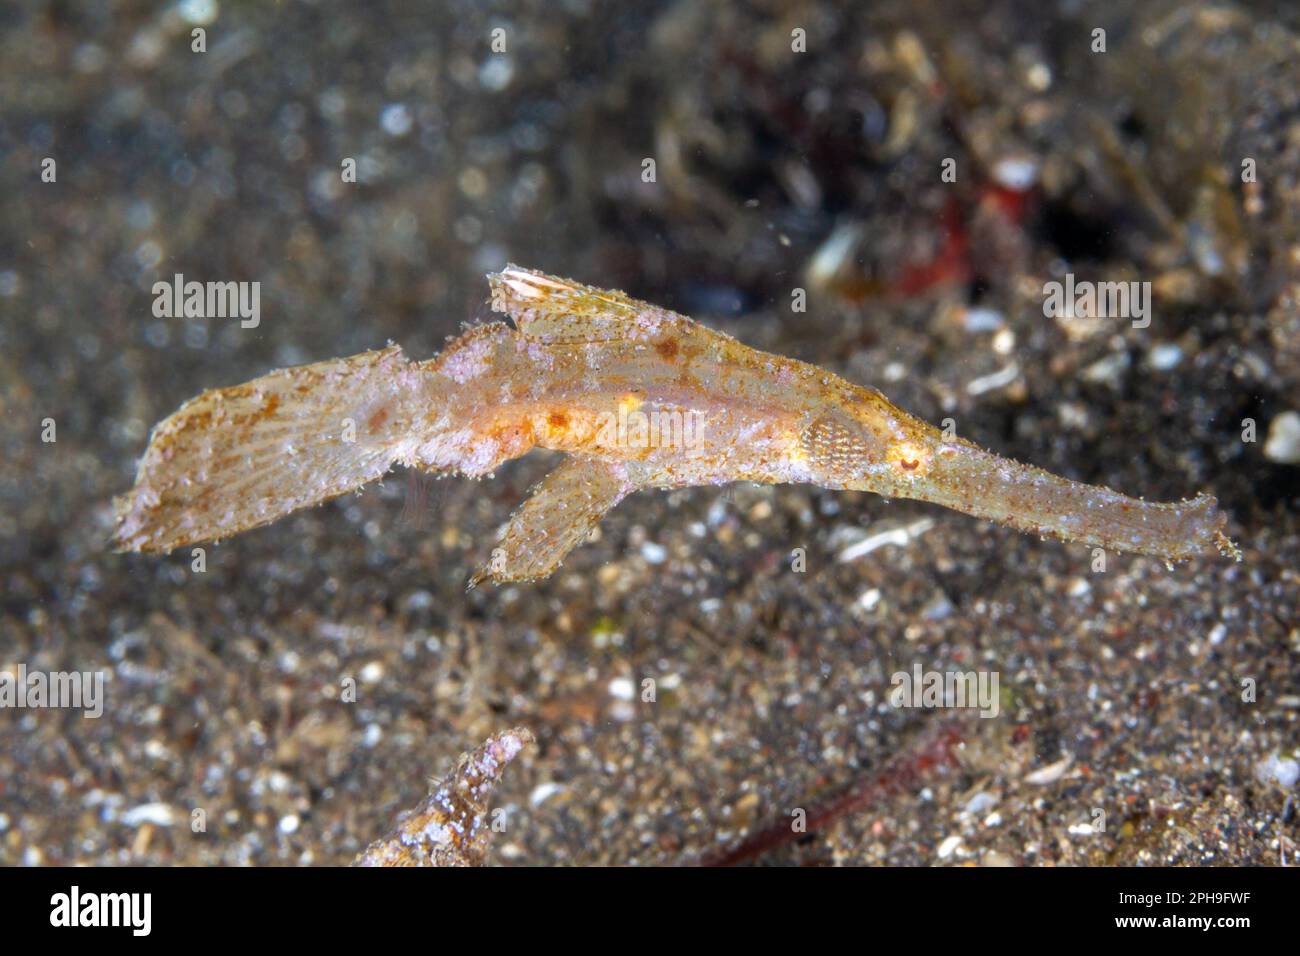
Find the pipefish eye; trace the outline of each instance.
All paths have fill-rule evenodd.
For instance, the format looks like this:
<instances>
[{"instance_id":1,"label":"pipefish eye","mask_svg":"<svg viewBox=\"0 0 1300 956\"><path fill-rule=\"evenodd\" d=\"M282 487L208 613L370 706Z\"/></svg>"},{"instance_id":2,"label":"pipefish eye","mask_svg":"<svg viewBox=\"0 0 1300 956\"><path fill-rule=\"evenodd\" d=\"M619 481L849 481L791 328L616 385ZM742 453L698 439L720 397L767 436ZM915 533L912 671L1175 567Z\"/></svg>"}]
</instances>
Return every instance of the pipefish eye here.
<instances>
[{"instance_id":1,"label":"pipefish eye","mask_svg":"<svg viewBox=\"0 0 1300 956\"><path fill-rule=\"evenodd\" d=\"M913 479L920 477L927 471L931 456L930 450L914 442L905 440L891 444L886 455L886 459L904 478Z\"/></svg>"}]
</instances>

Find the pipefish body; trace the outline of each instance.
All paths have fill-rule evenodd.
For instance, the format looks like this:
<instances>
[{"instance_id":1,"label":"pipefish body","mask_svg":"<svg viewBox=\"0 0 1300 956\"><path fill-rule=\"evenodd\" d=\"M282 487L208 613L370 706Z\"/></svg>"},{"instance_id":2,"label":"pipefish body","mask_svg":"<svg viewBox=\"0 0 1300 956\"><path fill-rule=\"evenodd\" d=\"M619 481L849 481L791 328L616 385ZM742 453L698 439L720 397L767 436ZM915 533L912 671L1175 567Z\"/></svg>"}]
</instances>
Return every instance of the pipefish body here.
<instances>
[{"instance_id":1,"label":"pipefish body","mask_svg":"<svg viewBox=\"0 0 1300 956\"><path fill-rule=\"evenodd\" d=\"M119 550L161 552L246 531L373 482L397 463L429 472L483 476L536 446L563 452L568 458L540 482L510 519L499 546L470 583L530 580L549 576L612 507L634 491L736 482L805 483L930 502L1032 533L1114 550L1143 553L1173 561L1218 552L1241 559L1214 498L1204 494L1182 502L1153 503L1075 481L991 453L905 413L875 389L856 385L810 364L752 349L685 316L606 290L511 265L489 277L493 309L513 319L473 327L431 360L411 361L397 346L268 373L243 385L204 391L154 428L131 491L115 500L115 544Z\"/></svg>"}]
</instances>

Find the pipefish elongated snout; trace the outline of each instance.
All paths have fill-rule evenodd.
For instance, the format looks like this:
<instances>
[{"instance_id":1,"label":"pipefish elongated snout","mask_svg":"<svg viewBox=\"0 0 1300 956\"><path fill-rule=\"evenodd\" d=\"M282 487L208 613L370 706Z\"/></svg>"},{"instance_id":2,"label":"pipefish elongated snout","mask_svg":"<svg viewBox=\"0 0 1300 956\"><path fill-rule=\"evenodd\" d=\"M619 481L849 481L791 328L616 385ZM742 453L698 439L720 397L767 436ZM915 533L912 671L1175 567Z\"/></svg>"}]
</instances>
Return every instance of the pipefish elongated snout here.
<instances>
[{"instance_id":1,"label":"pipefish elongated snout","mask_svg":"<svg viewBox=\"0 0 1300 956\"><path fill-rule=\"evenodd\" d=\"M433 360L411 362L397 346L269 373L249 383L203 392L155 427L131 491L116 500L115 545L121 550L157 552L232 535L364 486L400 464L430 472L480 477L536 446L566 453L568 459L539 483L512 517L492 558L471 580L517 581L547 577L613 506L633 491L746 481L769 483L801 482L924 500L1033 533L1115 550L1145 553L1172 561L1216 552L1241 557L1224 533L1225 518L1210 495L1168 504L1142 501L1002 458L908 415L874 389L861 387L809 364L752 349L685 316L609 291L513 266L489 276L493 308L515 321L487 323L465 332Z\"/></svg>"}]
</instances>

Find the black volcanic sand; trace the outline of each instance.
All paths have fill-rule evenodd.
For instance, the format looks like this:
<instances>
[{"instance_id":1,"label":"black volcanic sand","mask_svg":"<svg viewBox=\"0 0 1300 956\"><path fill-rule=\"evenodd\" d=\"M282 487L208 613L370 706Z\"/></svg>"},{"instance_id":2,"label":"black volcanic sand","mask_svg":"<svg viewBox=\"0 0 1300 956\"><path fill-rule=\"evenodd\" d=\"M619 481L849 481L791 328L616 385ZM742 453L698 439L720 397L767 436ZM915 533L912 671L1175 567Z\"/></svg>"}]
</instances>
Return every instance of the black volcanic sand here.
<instances>
[{"instance_id":1,"label":"black volcanic sand","mask_svg":"<svg viewBox=\"0 0 1300 956\"><path fill-rule=\"evenodd\" d=\"M0 863L342 863L379 835L467 750L507 727L528 727L539 741L509 767L495 802L509 811L488 859L499 864L698 862L856 786L865 796L800 839L747 854L760 863L1018 864L1279 863L1296 855L1297 661L1297 467L1278 420L1300 405L1300 56L1300 19L1264 5L1099 4L1055 20L1035 1L966 5L792 3L602 5L574 3L314 6L222 2L197 54L189 32L214 14L214 4L7 4L0 24L0 666L108 672L106 712L0 710ZM537 452L481 482L407 475L208 549L202 574L190 557L109 554L110 498L128 488L151 426L200 390L397 341L418 358L488 312L483 274L508 260L611 287L687 312L756 346L820 363L1000 453L1153 500L1216 493L1245 560L1207 559L1168 568L1158 559L1110 554L1098 572L1088 548L1035 539L929 506L806 487L736 487L635 495L550 580L523 587L464 589L496 530L554 458ZM1044 317L1042 283L1067 271L1092 280L1151 282L1151 324ZM923 668L999 673L999 716L891 707L890 675ZM261 282L261 322L154 317L152 284L173 277ZM939 727L955 741L949 761L918 762ZM339 181L344 158L357 160L359 182ZM1096 26L1108 30L1105 54L1089 50ZM57 182L40 182L43 158L56 159Z\"/></svg>"}]
</instances>

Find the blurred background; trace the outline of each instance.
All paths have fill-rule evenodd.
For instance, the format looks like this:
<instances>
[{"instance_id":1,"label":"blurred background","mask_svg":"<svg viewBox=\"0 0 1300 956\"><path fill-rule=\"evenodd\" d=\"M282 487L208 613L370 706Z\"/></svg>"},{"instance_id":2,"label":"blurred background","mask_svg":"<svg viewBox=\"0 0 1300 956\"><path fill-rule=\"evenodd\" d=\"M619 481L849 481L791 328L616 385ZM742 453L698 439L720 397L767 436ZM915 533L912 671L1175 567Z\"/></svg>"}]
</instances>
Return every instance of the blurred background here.
<instances>
[{"instance_id":1,"label":"blurred background","mask_svg":"<svg viewBox=\"0 0 1300 956\"><path fill-rule=\"evenodd\" d=\"M342 863L386 830L463 751L511 725L537 734L497 792L509 824L493 841L490 863L1281 864L1296 852L1300 422L1300 14L1287 3L887 2L267 3L191 0L179 3L16 2L0 13L0 667L108 672L106 713L0 710L0 864ZM686 313L758 347L823 365L999 453L1152 500L1216 493L1246 558L1181 564L1113 554L1097 572L1089 549L1031 538L924 505L802 487L740 487L635 495L549 580L522 587L463 589L509 512L552 463L536 453L482 482L407 475L209 549L201 574L186 553L147 557L106 552L112 496L128 488L151 426L200 390L397 341L419 359L488 313L484 274L510 261L628 293ZM888 703L889 676L922 667L1000 672L1002 715L897 710ZM152 284L180 273L188 280L260 282L261 322L155 317ZM1064 277L1151 283L1152 324L1043 314L1043 284ZM825 807L814 829L791 839L790 809Z\"/></svg>"}]
</instances>

